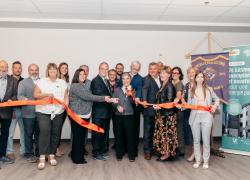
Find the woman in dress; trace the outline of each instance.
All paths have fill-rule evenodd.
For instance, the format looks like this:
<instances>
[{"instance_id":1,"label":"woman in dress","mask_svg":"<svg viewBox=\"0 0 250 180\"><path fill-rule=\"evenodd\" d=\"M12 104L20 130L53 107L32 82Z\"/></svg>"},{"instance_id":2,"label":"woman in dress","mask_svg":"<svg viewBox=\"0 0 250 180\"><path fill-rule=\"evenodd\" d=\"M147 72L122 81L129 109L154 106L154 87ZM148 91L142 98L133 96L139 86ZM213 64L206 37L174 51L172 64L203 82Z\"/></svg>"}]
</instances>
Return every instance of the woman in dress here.
<instances>
[{"instance_id":1,"label":"woman in dress","mask_svg":"<svg viewBox=\"0 0 250 180\"><path fill-rule=\"evenodd\" d=\"M159 107L159 105L155 105L153 106L156 111L155 132L154 130L153 148L155 153L159 155L158 161L163 161L167 160L170 156L175 158L176 154L176 148L178 147L177 134L176 114L174 108L168 109L164 109ZM160 72L160 78L162 82L162 83L161 87L156 96L157 102L158 104L165 103L173 102L176 96L175 88L174 87L170 79L171 73L171 68L168 66L164 66Z\"/></svg>"}]
</instances>

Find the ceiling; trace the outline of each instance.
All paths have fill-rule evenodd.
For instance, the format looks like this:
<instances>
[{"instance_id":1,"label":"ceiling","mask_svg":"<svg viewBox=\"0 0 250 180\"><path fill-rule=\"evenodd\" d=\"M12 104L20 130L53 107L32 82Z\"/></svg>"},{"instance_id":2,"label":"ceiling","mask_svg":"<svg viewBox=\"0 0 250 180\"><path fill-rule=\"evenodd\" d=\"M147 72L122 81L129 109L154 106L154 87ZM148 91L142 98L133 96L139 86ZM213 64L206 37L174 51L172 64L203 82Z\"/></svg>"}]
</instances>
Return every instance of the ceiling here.
<instances>
[{"instance_id":1,"label":"ceiling","mask_svg":"<svg viewBox=\"0 0 250 180\"><path fill-rule=\"evenodd\" d=\"M161 30L172 30L185 27L192 30L194 29L207 31L207 27L209 30L228 31L250 32L250 0L0 0L0 26L5 27L24 27L59 28L101 28L103 27L123 29L136 29L145 28L150 30L155 28ZM206 6L204 1L210 2Z\"/></svg>"}]
</instances>

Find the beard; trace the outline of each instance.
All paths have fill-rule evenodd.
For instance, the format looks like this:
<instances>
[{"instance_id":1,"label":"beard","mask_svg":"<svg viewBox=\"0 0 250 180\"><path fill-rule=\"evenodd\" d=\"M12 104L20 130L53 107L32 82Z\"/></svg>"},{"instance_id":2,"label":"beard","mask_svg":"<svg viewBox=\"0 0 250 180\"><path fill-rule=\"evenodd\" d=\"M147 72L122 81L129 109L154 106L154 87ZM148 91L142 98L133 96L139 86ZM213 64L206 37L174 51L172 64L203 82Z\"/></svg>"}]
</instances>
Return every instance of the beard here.
<instances>
[{"instance_id":1,"label":"beard","mask_svg":"<svg viewBox=\"0 0 250 180\"><path fill-rule=\"evenodd\" d=\"M7 72L1 72L0 70L0 77L4 78L5 77L7 76Z\"/></svg>"}]
</instances>

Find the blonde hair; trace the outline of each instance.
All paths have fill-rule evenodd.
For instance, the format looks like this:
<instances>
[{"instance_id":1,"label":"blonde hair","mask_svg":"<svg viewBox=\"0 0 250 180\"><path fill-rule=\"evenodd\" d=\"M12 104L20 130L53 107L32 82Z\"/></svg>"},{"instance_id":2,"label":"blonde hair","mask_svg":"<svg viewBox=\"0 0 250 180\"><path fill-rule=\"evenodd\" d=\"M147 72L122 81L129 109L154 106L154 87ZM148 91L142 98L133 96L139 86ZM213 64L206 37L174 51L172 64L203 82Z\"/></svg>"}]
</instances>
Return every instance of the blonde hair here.
<instances>
[{"instance_id":1,"label":"blonde hair","mask_svg":"<svg viewBox=\"0 0 250 180\"><path fill-rule=\"evenodd\" d=\"M163 66L163 67L160 72L164 71L165 72L169 74L171 74L172 69L171 68L170 66Z\"/></svg>"},{"instance_id":2,"label":"blonde hair","mask_svg":"<svg viewBox=\"0 0 250 180\"><path fill-rule=\"evenodd\" d=\"M196 75L198 71L197 68L191 66L187 69L187 73L188 73L192 70L194 70Z\"/></svg>"},{"instance_id":3,"label":"blonde hair","mask_svg":"<svg viewBox=\"0 0 250 180\"><path fill-rule=\"evenodd\" d=\"M58 68L56 64L54 63L50 63L47 65L46 72L46 77L49 77L49 70L52 68L56 69L58 74Z\"/></svg>"}]
</instances>

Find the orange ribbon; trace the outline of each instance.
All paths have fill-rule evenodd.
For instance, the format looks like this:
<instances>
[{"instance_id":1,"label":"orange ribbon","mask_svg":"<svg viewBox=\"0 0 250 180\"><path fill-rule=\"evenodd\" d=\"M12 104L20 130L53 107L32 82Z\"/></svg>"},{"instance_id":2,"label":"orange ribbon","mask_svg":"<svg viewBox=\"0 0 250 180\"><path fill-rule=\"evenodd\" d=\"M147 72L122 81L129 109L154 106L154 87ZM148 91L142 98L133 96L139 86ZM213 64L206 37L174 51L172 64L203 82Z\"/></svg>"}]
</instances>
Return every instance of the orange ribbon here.
<instances>
[{"instance_id":1,"label":"orange ribbon","mask_svg":"<svg viewBox=\"0 0 250 180\"><path fill-rule=\"evenodd\" d=\"M211 106L192 105L186 103L184 104L180 104L172 102L168 103L156 104L152 104L148 103L145 101L137 101L137 103L145 107L150 106L157 105L162 108L166 109L170 109L175 107L180 108L190 109L194 110L198 110L211 112ZM135 102L136 96L135 98L135 94L133 90L127 90L127 95L132 97Z\"/></svg>"},{"instance_id":2,"label":"orange ribbon","mask_svg":"<svg viewBox=\"0 0 250 180\"><path fill-rule=\"evenodd\" d=\"M140 104L145 107L150 106L157 105L162 108L166 109L170 109L175 107L188 109L197 110L206 111L211 112L211 106L207 106L195 105L191 105L186 103L184 104L180 104L172 102L168 103L156 104L150 104L145 101L137 101L138 104Z\"/></svg>"},{"instance_id":3,"label":"orange ribbon","mask_svg":"<svg viewBox=\"0 0 250 180\"><path fill-rule=\"evenodd\" d=\"M75 122L84 127L97 132L104 133L104 130L98 126L83 119L82 119L76 114L63 102L55 98L45 98L47 99L35 100L25 100L11 101L0 103L0 107L6 107L21 106L38 105L46 105L50 104L59 105L65 106L64 107L68 114Z\"/></svg>"}]
</instances>

